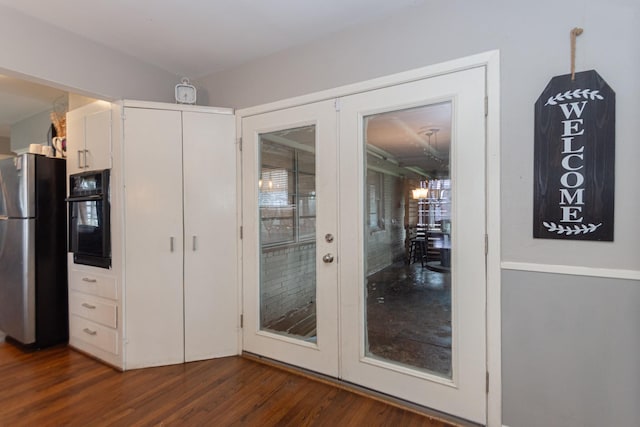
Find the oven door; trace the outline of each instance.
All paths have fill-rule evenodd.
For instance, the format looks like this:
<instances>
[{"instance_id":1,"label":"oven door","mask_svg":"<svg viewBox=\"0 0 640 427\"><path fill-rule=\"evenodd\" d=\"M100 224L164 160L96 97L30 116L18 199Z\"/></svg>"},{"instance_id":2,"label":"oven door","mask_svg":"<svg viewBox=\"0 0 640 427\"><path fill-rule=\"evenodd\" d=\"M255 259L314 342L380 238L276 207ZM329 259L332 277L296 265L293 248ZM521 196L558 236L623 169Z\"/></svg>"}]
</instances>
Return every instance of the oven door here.
<instances>
[{"instance_id":1,"label":"oven door","mask_svg":"<svg viewBox=\"0 0 640 427\"><path fill-rule=\"evenodd\" d=\"M107 268L111 267L111 261L109 204L103 195L90 195L92 196L69 197L69 250L74 253L74 263Z\"/></svg>"}]
</instances>

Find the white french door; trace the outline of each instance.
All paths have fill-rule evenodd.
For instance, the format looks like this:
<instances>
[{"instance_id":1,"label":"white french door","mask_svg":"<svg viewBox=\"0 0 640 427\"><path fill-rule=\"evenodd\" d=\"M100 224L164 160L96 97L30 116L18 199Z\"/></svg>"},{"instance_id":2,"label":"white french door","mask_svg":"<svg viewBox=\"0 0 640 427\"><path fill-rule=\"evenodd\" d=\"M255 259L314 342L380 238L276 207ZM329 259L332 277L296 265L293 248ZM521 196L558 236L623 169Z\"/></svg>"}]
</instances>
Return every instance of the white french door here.
<instances>
[{"instance_id":1,"label":"white french door","mask_svg":"<svg viewBox=\"0 0 640 427\"><path fill-rule=\"evenodd\" d=\"M484 423L486 407L485 234L485 69L481 67L363 93L343 98L340 119L340 214L341 352L341 377L348 381L474 421ZM425 305L415 305L405 300L402 306L394 306L388 293L383 303L393 307L383 312L371 297L382 285L372 279L379 245L374 234L394 231L389 229L372 231L363 221L369 218L368 196L365 192L371 185L372 170L380 169L388 175L404 163L419 173L427 172L426 187L430 194L418 202L426 205L423 218L418 218L417 227L425 229L427 255L431 242L439 246L436 262L427 257L425 268L435 276L431 279L449 291L445 296L431 288L422 293L418 288L412 298L426 300ZM414 327L424 318L434 314L430 311L442 310L437 331L425 331ZM376 126L395 129L398 133L392 145L376 137ZM419 340L426 344L413 350L421 357L438 359L438 363L430 364L404 355ZM402 145L408 153L417 144L426 159L422 162L411 154L403 157ZM382 338L375 324L379 315L385 315L387 328ZM388 352L385 347L384 338L390 341L401 341L404 347ZM397 165L395 169L384 156L395 147ZM408 240L408 244L422 244L419 236ZM437 298L445 302L437 305L428 300ZM431 286L416 279L415 286ZM443 147L445 138L449 140L448 150ZM446 355L435 350L447 347ZM395 293L414 291L400 288ZM385 226L394 227L387 217ZM401 288L412 284L402 281ZM388 217L396 212L384 212Z\"/></svg>"},{"instance_id":2,"label":"white french door","mask_svg":"<svg viewBox=\"0 0 640 427\"><path fill-rule=\"evenodd\" d=\"M337 259L336 222L337 173L336 167L336 113L333 102L327 101L243 118L242 125L243 210L243 350L332 376L338 377Z\"/></svg>"},{"instance_id":3,"label":"white french door","mask_svg":"<svg viewBox=\"0 0 640 427\"><path fill-rule=\"evenodd\" d=\"M479 67L285 109L242 117L243 152L243 350L319 372L480 423L486 423L486 284L485 249L486 229L485 180L485 67Z\"/></svg>"}]
</instances>

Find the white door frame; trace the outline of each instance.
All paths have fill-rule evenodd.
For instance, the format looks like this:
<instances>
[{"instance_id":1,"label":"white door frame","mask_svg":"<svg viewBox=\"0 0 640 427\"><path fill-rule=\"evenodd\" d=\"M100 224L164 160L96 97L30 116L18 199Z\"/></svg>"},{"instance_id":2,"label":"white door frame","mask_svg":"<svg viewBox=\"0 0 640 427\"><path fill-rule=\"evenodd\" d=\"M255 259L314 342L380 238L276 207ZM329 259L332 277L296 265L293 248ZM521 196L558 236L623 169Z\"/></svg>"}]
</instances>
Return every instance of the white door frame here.
<instances>
[{"instance_id":1,"label":"white door frame","mask_svg":"<svg viewBox=\"0 0 640 427\"><path fill-rule=\"evenodd\" d=\"M502 425L501 336L501 279L500 260L501 256L500 213L500 62L499 51L495 50L471 56L353 84L258 106L237 110L236 117L237 135L242 135L242 118L249 116L354 94L481 66L486 67L487 116L486 121L486 155L487 251L487 297L487 322L487 371L489 375L487 402L487 425L498 427ZM241 196L238 201L238 222L242 224ZM238 194L242 194L241 181L241 171L239 167L238 182ZM242 286L239 286L239 307L242 311ZM242 285L242 262L239 262L238 276ZM238 345L241 352L241 338ZM239 259L243 258L239 249Z\"/></svg>"}]
</instances>

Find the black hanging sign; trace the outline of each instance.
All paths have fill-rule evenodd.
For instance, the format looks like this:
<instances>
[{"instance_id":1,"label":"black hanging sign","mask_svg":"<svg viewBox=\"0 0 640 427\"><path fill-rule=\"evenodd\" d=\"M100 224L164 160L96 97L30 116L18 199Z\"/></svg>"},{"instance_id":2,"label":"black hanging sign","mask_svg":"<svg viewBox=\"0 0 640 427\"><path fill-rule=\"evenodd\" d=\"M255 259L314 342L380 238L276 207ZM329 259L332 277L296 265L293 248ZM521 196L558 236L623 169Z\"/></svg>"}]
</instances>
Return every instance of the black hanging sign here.
<instances>
[{"instance_id":1,"label":"black hanging sign","mask_svg":"<svg viewBox=\"0 0 640 427\"><path fill-rule=\"evenodd\" d=\"M615 93L595 70L575 73L575 80L571 80L571 74L553 77L535 104L534 193L534 215L533 234L536 238L607 241L613 241L614 223L615 109Z\"/></svg>"}]
</instances>

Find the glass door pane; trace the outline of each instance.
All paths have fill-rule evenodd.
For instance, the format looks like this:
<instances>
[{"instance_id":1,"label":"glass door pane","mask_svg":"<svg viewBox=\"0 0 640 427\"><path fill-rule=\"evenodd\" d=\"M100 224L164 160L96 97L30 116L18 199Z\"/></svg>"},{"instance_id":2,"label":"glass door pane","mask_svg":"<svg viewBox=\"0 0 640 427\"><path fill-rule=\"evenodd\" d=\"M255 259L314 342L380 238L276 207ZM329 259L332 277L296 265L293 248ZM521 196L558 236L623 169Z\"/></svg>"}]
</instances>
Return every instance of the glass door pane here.
<instances>
[{"instance_id":1,"label":"glass door pane","mask_svg":"<svg viewBox=\"0 0 640 427\"><path fill-rule=\"evenodd\" d=\"M365 116L364 120L365 150L364 235L365 271L365 356L437 375L448 379L452 378L451 241L451 201L450 158L452 105L450 101L420 107Z\"/></svg>"},{"instance_id":2,"label":"glass door pane","mask_svg":"<svg viewBox=\"0 0 640 427\"><path fill-rule=\"evenodd\" d=\"M258 199L260 230L260 329L312 342L316 342L316 196L315 125L259 134L260 169Z\"/></svg>"}]
</instances>

